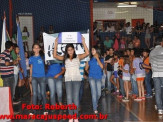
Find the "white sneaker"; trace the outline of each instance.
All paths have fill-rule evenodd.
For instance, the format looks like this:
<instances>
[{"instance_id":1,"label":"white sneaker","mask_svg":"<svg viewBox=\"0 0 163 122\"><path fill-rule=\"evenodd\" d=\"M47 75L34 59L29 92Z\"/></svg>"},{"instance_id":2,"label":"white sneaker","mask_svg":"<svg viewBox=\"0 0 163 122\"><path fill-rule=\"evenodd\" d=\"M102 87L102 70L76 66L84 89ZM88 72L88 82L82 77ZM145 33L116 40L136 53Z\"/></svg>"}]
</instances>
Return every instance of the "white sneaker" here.
<instances>
[{"instance_id":1,"label":"white sneaker","mask_svg":"<svg viewBox=\"0 0 163 122\"><path fill-rule=\"evenodd\" d=\"M159 112L157 113L162 115L163 114L163 110L159 109L158 111Z\"/></svg>"},{"instance_id":2,"label":"white sneaker","mask_svg":"<svg viewBox=\"0 0 163 122\"><path fill-rule=\"evenodd\" d=\"M69 122L73 122L73 119L69 119Z\"/></svg>"},{"instance_id":3,"label":"white sneaker","mask_svg":"<svg viewBox=\"0 0 163 122\"><path fill-rule=\"evenodd\" d=\"M74 122L79 122L79 120L78 119L74 119Z\"/></svg>"},{"instance_id":4,"label":"white sneaker","mask_svg":"<svg viewBox=\"0 0 163 122\"><path fill-rule=\"evenodd\" d=\"M48 112L44 112L44 115L48 115Z\"/></svg>"},{"instance_id":5,"label":"white sneaker","mask_svg":"<svg viewBox=\"0 0 163 122\"><path fill-rule=\"evenodd\" d=\"M142 101L142 99L141 98L138 98L134 99L134 101Z\"/></svg>"},{"instance_id":6,"label":"white sneaker","mask_svg":"<svg viewBox=\"0 0 163 122\"><path fill-rule=\"evenodd\" d=\"M31 114L31 116L35 114L33 113L29 113L30 116Z\"/></svg>"}]
</instances>

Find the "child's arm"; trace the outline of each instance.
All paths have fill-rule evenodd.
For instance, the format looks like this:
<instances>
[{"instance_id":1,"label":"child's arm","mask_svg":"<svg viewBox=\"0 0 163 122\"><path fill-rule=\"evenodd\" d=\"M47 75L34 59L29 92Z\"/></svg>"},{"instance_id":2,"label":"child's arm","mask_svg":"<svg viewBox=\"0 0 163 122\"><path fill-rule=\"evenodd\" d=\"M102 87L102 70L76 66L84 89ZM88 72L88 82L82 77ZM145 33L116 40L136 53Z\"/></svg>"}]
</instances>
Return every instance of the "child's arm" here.
<instances>
[{"instance_id":1,"label":"child's arm","mask_svg":"<svg viewBox=\"0 0 163 122\"><path fill-rule=\"evenodd\" d=\"M106 61L103 62L106 63L111 63L111 59L110 59Z\"/></svg>"},{"instance_id":2,"label":"child's arm","mask_svg":"<svg viewBox=\"0 0 163 122\"><path fill-rule=\"evenodd\" d=\"M99 58L98 54L97 54L93 57L95 57L98 63L102 70L104 67L103 65Z\"/></svg>"},{"instance_id":3,"label":"child's arm","mask_svg":"<svg viewBox=\"0 0 163 122\"><path fill-rule=\"evenodd\" d=\"M54 76L55 80L56 79L60 76L64 74L65 70L65 68L63 66L61 72Z\"/></svg>"},{"instance_id":4,"label":"child's arm","mask_svg":"<svg viewBox=\"0 0 163 122\"><path fill-rule=\"evenodd\" d=\"M29 81L32 82L32 69L33 67L31 63L30 68L30 76Z\"/></svg>"},{"instance_id":5,"label":"child's arm","mask_svg":"<svg viewBox=\"0 0 163 122\"><path fill-rule=\"evenodd\" d=\"M122 68L121 67L122 72L129 73L129 71Z\"/></svg>"},{"instance_id":6,"label":"child's arm","mask_svg":"<svg viewBox=\"0 0 163 122\"><path fill-rule=\"evenodd\" d=\"M143 68L151 69L151 66L149 65L145 65L147 64L142 63Z\"/></svg>"},{"instance_id":7,"label":"child's arm","mask_svg":"<svg viewBox=\"0 0 163 122\"><path fill-rule=\"evenodd\" d=\"M88 61L87 61L85 66L85 70L89 75L89 70L88 72L89 66Z\"/></svg>"},{"instance_id":8,"label":"child's arm","mask_svg":"<svg viewBox=\"0 0 163 122\"><path fill-rule=\"evenodd\" d=\"M82 43L84 47L85 53L83 54L78 55L79 59L81 60L89 55L89 51L87 47L85 41L85 39L82 35Z\"/></svg>"},{"instance_id":9,"label":"child's arm","mask_svg":"<svg viewBox=\"0 0 163 122\"><path fill-rule=\"evenodd\" d=\"M57 50L58 42L58 38L56 38L55 43L55 45L53 53L53 57L59 60L64 60L64 56L61 56L57 55Z\"/></svg>"}]
</instances>

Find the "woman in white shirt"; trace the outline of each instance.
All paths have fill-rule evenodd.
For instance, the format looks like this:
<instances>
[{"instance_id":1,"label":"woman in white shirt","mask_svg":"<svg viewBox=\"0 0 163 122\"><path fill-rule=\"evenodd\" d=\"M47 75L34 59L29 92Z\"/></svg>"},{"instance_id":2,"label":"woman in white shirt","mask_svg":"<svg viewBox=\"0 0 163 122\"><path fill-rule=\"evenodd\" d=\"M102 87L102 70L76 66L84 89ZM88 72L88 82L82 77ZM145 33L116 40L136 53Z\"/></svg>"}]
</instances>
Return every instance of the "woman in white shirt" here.
<instances>
[{"instance_id":1,"label":"woman in white shirt","mask_svg":"<svg viewBox=\"0 0 163 122\"><path fill-rule=\"evenodd\" d=\"M80 55L77 55L75 52L74 45L72 44L67 44L66 47L64 56L61 56L57 55L58 37L55 41L55 46L53 55L54 57L55 58L59 60L63 60L65 65L66 72L65 73L65 82L67 98L67 105L72 104L74 103L77 107L77 109L73 110L69 110L69 114L72 115L74 111L74 114L78 114L79 100L79 95L80 87L82 79L80 73L80 68L79 70L80 64L80 60L88 56L89 55L89 51L85 43L85 40L83 36L82 39L82 43L84 47L85 53ZM69 122L73 122L73 119L69 119ZM74 119L74 122L78 122L78 119Z\"/></svg>"}]
</instances>

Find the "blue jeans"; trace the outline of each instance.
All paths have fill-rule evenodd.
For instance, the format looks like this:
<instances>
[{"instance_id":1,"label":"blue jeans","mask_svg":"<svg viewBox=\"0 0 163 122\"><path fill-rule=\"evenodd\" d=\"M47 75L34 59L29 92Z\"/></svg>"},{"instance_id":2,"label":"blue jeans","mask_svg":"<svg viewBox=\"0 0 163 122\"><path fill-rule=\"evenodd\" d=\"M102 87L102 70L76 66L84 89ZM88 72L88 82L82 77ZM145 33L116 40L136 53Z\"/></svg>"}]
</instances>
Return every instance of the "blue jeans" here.
<instances>
[{"instance_id":1,"label":"blue jeans","mask_svg":"<svg viewBox=\"0 0 163 122\"><path fill-rule=\"evenodd\" d=\"M97 106L99 98L100 100L101 94L101 83L102 85L101 81L102 83L101 79L89 78L89 82L91 90L92 98L93 110L96 111L97 111Z\"/></svg>"},{"instance_id":2,"label":"blue jeans","mask_svg":"<svg viewBox=\"0 0 163 122\"><path fill-rule=\"evenodd\" d=\"M163 110L163 98L162 100L163 93L161 91L161 86L163 86L163 77L155 77L153 78L154 82L155 94L155 96L157 108Z\"/></svg>"},{"instance_id":3,"label":"blue jeans","mask_svg":"<svg viewBox=\"0 0 163 122\"><path fill-rule=\"evenodd\" d=\"M124 85L124 81L122 80L123 79L119 77L120 90L123 97L124 95L125 97Z\"/></svg>"},{"instance_id":4,"label":"blue jeans","mask_svg":"<svg viewBox=\"0 0 163 122\"><path fill-rule=\"evenodd\" d=\"M13 88L13 98L15 98L15 91L18 81L18 75L20 74L15 75L17 74L14 74L14 78L15 80Z\"/></svg>"},{"instance_id":5,"label":"blue jeans","mask_svg":"<svg viewBox=\"0 0 163 122\"><path fill-rule=\"evenodd\" d=\"M106 76L105 72L103 72L102 81L102 86L101 86L103 90L105 87Z\"/></svg>"},{"instance_id":6,"label":"blue jeans","mask_svg":"<svg viewBox=\"0 0 163 122\"><path fill-rule=\"evenodd\" d=\"M84 87L84 80L82 80L81 83L79 94L79 101L80 103L83 95Z\"/></svg>"},{"instance_id":7,"label":"blue jeans","mask_svg":"<svg viewBox=\"0 0 163 122\"><path fill-rule=\"evenodd\" d=\"M43 107L45 107L46 101L46 86L45 77L38 77L40 78L36 77L32 77L32 82L33 94L32 101L35 106L37 104L38 90L38 84L40 88L40 90L41 95L43 102Z\"/></svg>"},{"instance_id":8,"label":"blue jeans","mask_svg":"<svg viewBox=\"0 0 163 122\"><path fill-rule=\"evenodd\" d=\"M152 94L151 81L150 83L152 75L151 71L148 71L150 72L146 73L145 79L145 83L147 92L147 95L152 95Z\"/></svg>"},{"instance_id":9,"label":"blue jeans","mask_svg":"<svg viewBox=\"0 0 163 122\"><path fill-rule=\"evenodd\" d=\"M57 93L59 103L60 102L62 102L62 79L61 78L55 79L52 77L48 77L47 79L50 92L50 99L51 105L55 105L56 103L55 97L55 93Z\"/></svg>"},{"instance_id":10,"label":"blue jeans","mask_svg":"<svg viewBox=\"0 0 163 122\"><path fill-rule=\"evenodd\" d=\"M69 104L73 104L74 103L77 107L77 109L75 110L69 110L69 114L71 115L76 114L78 114L79 100L79 94L81 83L81 81L66 81L65 84L66 87L67 101L68 106Z\"/></svg>"},{"instance_id":11,"label":"blue jeans","mask_svg":"<svg viewBox=\"0 0 163 122\"><path fill-rule=\"evenodd\" d=\"M132 75L131 74L131 78L132 90L132 94L138 95L138 90L137 81L134 79L137 77ZM135 78L133 78L134 76Z\"/></svg>"},{"instance_id":12,"label":"blue jeans","mask_svg":"<svg viewBox=\"0 0 163 122\"><path fill-rule=\"evenodd\" d=\"M114 71L107 71L107 78L108 82L107 80L108 88L108 90L111 91L111 83L110 79L113 72Z\"/></svg>"}]
</instances>

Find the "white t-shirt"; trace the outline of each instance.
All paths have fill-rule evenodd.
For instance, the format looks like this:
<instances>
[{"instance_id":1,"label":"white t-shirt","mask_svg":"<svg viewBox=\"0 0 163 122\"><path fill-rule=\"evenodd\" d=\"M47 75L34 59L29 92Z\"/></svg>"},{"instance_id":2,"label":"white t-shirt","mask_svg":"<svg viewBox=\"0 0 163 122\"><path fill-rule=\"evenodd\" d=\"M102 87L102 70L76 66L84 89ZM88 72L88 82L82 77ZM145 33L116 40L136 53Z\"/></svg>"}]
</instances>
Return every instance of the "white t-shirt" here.
<instances>
[{"instance_id":1,"label":"white t-shirt","mask_svg":"<svg viewBox=\"0 0 163 122\"><path fill-rule=\"evenodd\" d=\"M128 27L126 27L126 32L127 34L131 34L132 30L132 27L130 26Z\"/></svg>"},{"instance_id":2,"label":"white t-shirt","mask_svg":"<svg viewBox=\"0 0 163 122\"><path fill-rule=\"evenodd\" d=\"M29 70L30 69L29 64L29 59L26 59L26 69Z\"/></svg>"},{"instance_id":3,"label":"white t-shirt","mask_svg":"<svg viewBox=\"0 0 163 122\"><path fill-rule=\"evenodd\" d=\"M14 75L18 75L19 71L19 66L18 65L16 66L15 64L14 69Z\"/></svg>"},{"instance_id":4,"label":"white t-shirt","mask_svg":"<svg viewBox=\"0 0 163 122\"><path fill-rule=\"evenodd\" d=\"M119 61L119 59L118 61L114 63L114 71L118 71L119 62L118 64Z\"/></svg>"}]
</instances>

